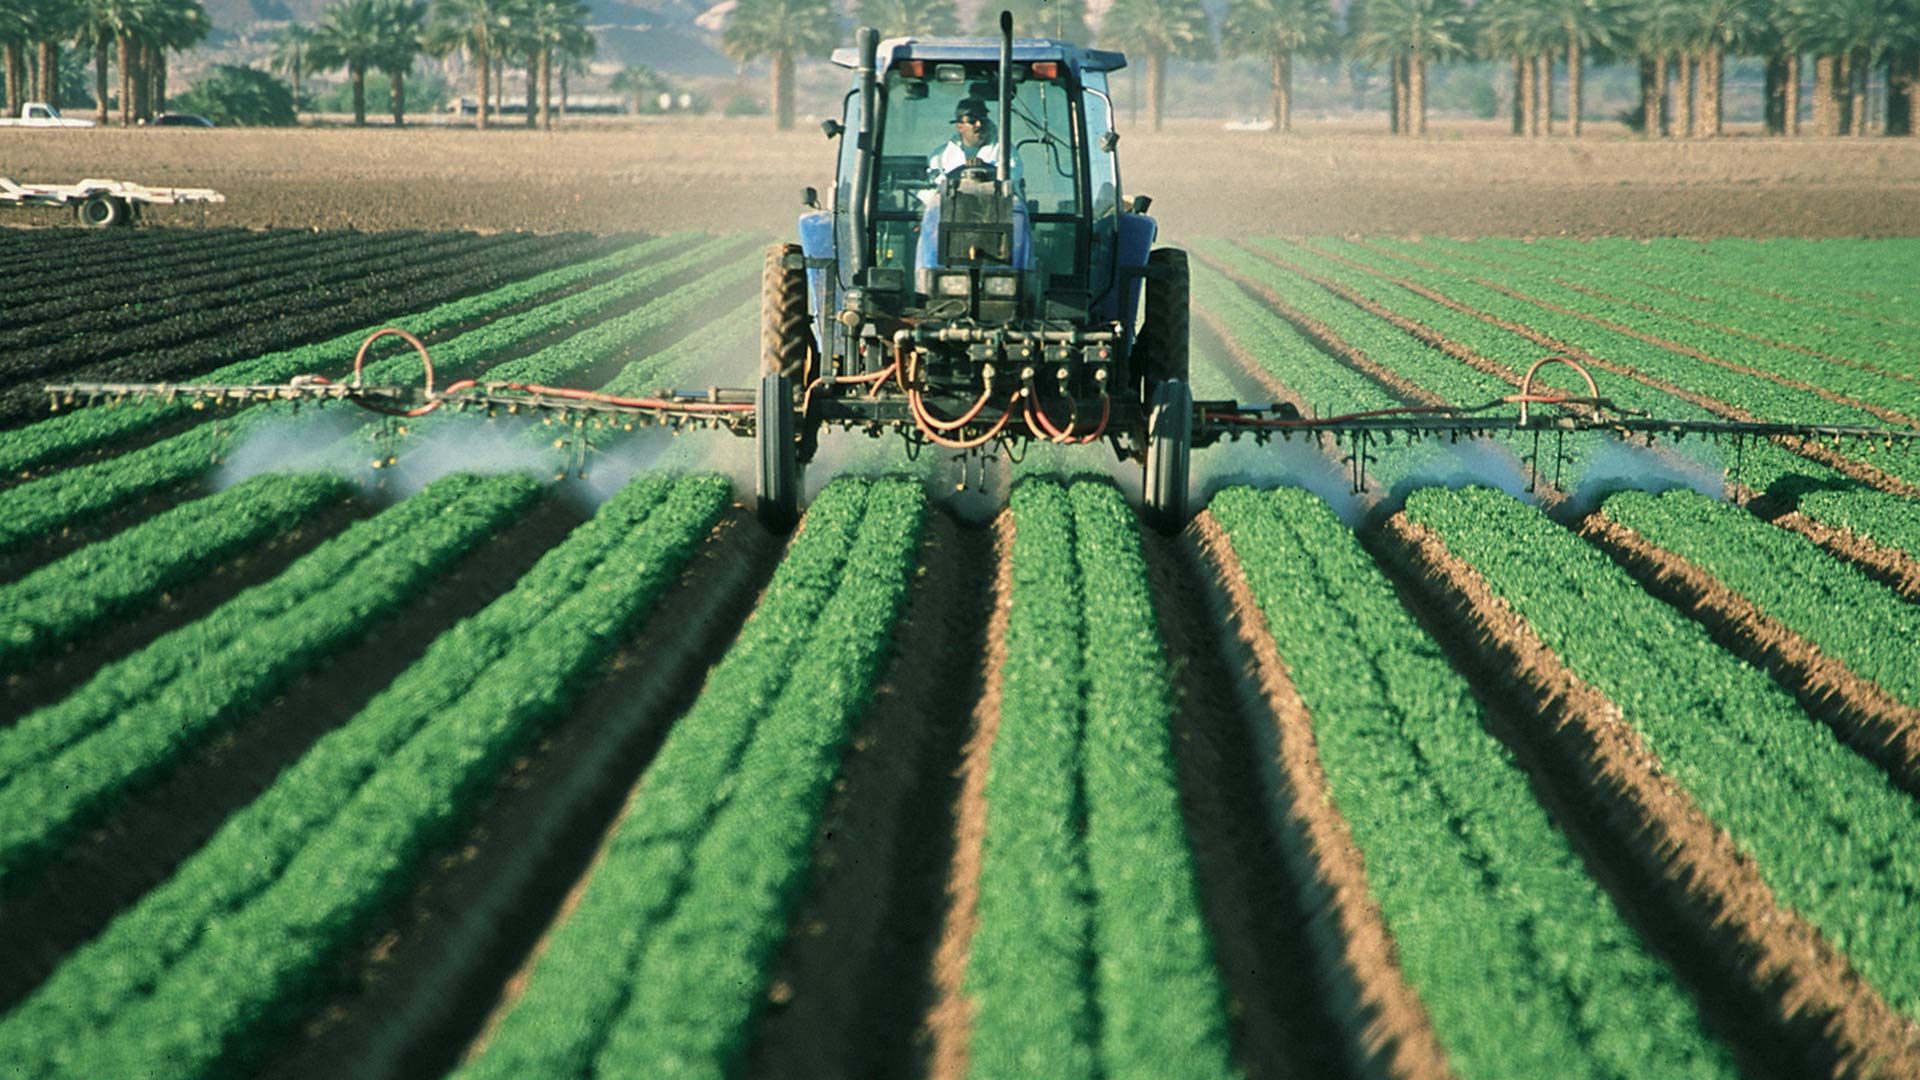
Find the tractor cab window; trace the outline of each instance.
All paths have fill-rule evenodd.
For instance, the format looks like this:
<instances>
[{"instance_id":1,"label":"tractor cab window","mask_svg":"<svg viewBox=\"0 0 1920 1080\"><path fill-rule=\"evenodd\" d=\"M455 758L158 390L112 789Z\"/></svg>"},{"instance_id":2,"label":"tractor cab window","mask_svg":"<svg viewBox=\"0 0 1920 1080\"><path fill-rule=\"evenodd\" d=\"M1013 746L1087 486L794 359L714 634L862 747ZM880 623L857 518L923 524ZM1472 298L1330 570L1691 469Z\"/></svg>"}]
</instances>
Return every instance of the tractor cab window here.
<instances>
[{"instance_id":1,"label":"tractor cab window","mask_svg":"<svg viewBox=\"0 0 1920 1080\"><path fill-rule=\"evenodd\" d=\"M997 64L908 62L893 65L885 82L884 124L875 181L876 263L912 271L940 189L942 159L949 161L981 156L978 150L968 148L956 115L983 104L988 118L982 129L985 144L998 144ZM1012 156L1010 169L1031 235L1026 266L1046 284L1084 290L1080 161L1084 152L1081 131L1062 65L1042 66L1037 76L1032 65L1016 64L1010 113Z\"/></svg>"},{"instance_id":2,"label":"tractor cab window","mask_svg":"<svg viewBox=\"0 0 1920 1080\"><path fill-rule=\"evenodd\" d=\"M1088 149L1088 190L1091 196L1090 283L1092 296L1096 301L1110 289L1115 279L1118 236L1120 185L1115 149L1102 149L1108 134L1115 130L1111 99L1107 95L1106 72L1086 72L1083 106L1085 121L1084 143Z\"/></svg>"}]
</instances>

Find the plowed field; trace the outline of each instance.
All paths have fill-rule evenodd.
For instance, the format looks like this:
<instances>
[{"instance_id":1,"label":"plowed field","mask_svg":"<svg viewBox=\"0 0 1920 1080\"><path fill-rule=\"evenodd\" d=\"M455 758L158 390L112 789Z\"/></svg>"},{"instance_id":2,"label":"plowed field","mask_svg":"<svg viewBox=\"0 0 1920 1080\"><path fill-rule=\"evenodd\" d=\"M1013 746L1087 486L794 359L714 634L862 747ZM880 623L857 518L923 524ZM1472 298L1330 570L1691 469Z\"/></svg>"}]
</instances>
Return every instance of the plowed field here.
<instances>
[{"instance_id":1,"label":"plowed field","mask_svg":"<svg viewBox=\"0 0 1920 1080\"><path fill-rule=\"evenodd\" d=\"M48 403L46 380L280 382L305 373L344 378L364 337L391 323L425 338L441 383L474 376L635 392L748 383L755 370L761 235L278 234L166 229L112 235L0 230L0 264L67 263L69 277L136 265L157 285L134 306L109 293L17 292L0 318L0 1058L14 1076L103 1077L1759 1077L1920 1076L1920 451L1852 443L1487 439L1374 445L1361 492L1340 447L1274 438L1195 452L1196 520L1178 537L1143 531L1128 499L1139 478L1102 448L1036 448L960 497L934 454L830 434L797 532L776 537L752 518L749 441L443 412L402 423L344 407ZM1195 396L1290 402L1319 414L1500 398L1544 355L1579 359L1616 406L1668 417L1920 424L1916 241L1335 240L1247 237L1192 241ZM375 348L370 381L417 382L413 353Z\"/></svg>"}]
</instances>

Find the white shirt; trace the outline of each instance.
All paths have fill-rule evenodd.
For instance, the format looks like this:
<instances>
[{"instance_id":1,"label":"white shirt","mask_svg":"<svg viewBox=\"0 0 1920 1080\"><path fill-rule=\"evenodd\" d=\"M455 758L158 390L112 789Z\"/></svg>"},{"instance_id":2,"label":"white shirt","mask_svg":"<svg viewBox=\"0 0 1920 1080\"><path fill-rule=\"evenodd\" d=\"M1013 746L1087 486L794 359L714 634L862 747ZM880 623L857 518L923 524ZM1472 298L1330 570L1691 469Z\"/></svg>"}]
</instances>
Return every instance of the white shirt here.
<instances>
[{"instance_id":1,"label":"white shirt","mask_svg":"<svg viewBox=\"0 0 1920 1080\"><path fill-rule=\"evenodd\" d=\"M969 151L955 140L947 143L944 148L929 157L929 179L935 183L952 171L965 165L969 159ZM998 161L998 142L987 142L972 152L971 156L984 165L995 165ZM1020 160L1016 154L1010 165L1010 179L1017 184L1021 178Z\"/></svg>"}]
</instances>

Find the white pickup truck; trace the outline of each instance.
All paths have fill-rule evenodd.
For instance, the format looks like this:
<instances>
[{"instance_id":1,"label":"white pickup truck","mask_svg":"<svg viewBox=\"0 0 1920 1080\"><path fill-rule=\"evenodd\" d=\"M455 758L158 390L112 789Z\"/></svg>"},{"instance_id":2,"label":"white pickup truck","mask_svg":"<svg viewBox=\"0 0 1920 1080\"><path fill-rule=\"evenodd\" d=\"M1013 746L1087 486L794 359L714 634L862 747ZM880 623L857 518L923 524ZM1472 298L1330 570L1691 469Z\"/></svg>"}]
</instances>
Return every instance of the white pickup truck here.
<instances>
[{"instance_id":1,"label":"white pickup truck","mask_svg":"<svg viewBox=\"0 0 1920 1080\"><path fill-rule=\"evenodd\" d=\"M19 118L0 118L0 127L71 128L91 128L96 126L93 120L65 118L52 105L36 102L28 102L23 105Z\"/></svg>"}]
</instances>

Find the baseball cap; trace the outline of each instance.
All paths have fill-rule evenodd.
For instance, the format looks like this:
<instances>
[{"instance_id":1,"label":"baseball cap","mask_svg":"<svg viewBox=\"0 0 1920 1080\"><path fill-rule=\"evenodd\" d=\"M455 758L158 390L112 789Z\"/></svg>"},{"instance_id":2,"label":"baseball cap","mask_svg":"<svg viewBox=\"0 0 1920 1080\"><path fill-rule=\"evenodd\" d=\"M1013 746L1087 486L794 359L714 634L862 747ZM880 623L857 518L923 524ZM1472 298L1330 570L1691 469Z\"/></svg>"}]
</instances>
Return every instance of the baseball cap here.
<instances>
[{"instance_id":1,"label":"baseball cap","mask_svg":"<svg viewBox=\"0 0 1920 1080\"><path fill-rule=\"evenodd\" d=\"M953 118L956 122L964 118L979 121L985 121L988 117L988 110L984 102L975 98L967 98L961 100L956 106Z\"/></svg>"}]
</instances>

